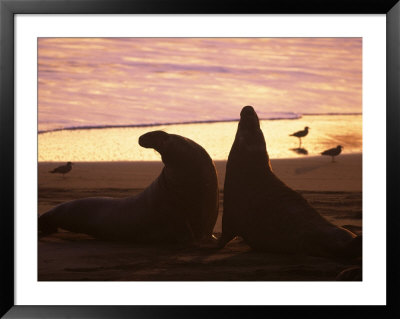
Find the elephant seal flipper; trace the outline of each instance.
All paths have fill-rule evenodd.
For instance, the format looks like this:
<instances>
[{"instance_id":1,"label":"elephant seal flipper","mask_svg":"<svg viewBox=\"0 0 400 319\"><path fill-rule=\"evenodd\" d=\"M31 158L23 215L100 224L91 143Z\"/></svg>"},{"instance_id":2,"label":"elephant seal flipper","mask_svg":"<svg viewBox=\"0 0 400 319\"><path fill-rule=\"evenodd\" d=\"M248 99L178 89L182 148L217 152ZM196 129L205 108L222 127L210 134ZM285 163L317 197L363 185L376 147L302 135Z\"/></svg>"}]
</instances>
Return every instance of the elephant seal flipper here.
<instances>
[{"instance_id":1,"label":"elephant seal flipper","mask_svg":"<svg viewBox=\"0 0 400 319\"><path fill-rule=\"evenodd\" d=\"M359 266L353 266L348 268L347 268L342 271L336 276L335 280L338 281L362 281L362 268Z\"/></svg>"},{"instance_id":2,"label":"elephant seal flipper","mask_svg":"<svg viewBox=\"0 0 400 319\"><path fill-rule=\"evenodd\" d=\"M237 132L227 161L224 188L222 227L222 233L220 241L221 248L235 235L241 236L254 249L272 252L308 254L322 256L344 256L350 253L361 256L361 245L355 234L345 229L334 225L320 215L301 195L290 188L285 184L273 173L268 154L264 136L261 130L257 114L251 106L245 106L241 112Z\"/></svg>"},{"instance_id":3,"label":"elephant seal flipper","mask_svg":"<svg viewBox=\"0 0 400 319\"><path fill-rule=\"evenodd\" d=\"M207 152L199 145L193 141L184 137L160 131L154 131L142 135L139 139L139 144L146 148L153 148L161 154L162 160L165 165L157 179L142 192L135 196L119 199L102 197L81 199L63 203L53 208L39 217L38 225L41 235L53 233L59 228L74 232L85 233L97 238L128 241L140 243L166 243L199 241L211 237L218 213L218 198L219 194L216 170L213 162Z\"/></svg>"}]
</instances>

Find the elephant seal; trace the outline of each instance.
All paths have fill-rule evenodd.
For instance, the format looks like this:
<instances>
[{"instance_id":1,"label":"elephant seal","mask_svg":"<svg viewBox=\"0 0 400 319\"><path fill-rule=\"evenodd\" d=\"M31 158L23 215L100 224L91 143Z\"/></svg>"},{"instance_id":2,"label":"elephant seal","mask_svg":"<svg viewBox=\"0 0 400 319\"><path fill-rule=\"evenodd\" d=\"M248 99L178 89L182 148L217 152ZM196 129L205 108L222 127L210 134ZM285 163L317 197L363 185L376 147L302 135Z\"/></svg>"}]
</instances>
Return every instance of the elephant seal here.
<instances>
[{"instance_id":1,"label":"elephant seal","mask_svg":"<svg viewBox=\"0 0 400 319\"><path fill-rule=\"evenodd\" d=\"M347 268L342 271L336 276L335 280L338 281L362 281L362 268L359 266L353 266L348 268Z\"/></svg>"},{"instance_id":2,"label":"elephant seal","mask_svg":"<svg viewBox=\"0 0 400 319\"><path fill-rule=\"evenodd\" d=\"M343 257L361 255L361 239L353 233L343 228L335 226L324 218L298 193L287 186L273 173L270 162L263 133L260 128L258 117L252 106L245 106L241 112L236 136L227 161L224 191L222 227L222 233L219 243L219 247L224 247L234 236L241 236L253 249L279 253L290 253L323 256L332 256Z\"/></svg>"},{"instance_id":3,"label":"elephant seal","mask_svg":"<svg viewBox=\"0 0 400 319\"><path fill-rule=\"evenodd\" d=\"M153 131L140 136L139 143L142 147L154 149L160 153L165 166L156 180L142 192L135 196L118 199L114 198L99 197L80 199L62 203L40 216L38 222L39 230L43 236L57 231L57 227L70 231L88 234L96 238L111 240L120 240L141 243L173 243L192 242L210 238L215 224L218 212L218 198L219 194L216 170L213 161L205 150L199 145L190 139L161 131Z\"/></svg>"}]
</instances>

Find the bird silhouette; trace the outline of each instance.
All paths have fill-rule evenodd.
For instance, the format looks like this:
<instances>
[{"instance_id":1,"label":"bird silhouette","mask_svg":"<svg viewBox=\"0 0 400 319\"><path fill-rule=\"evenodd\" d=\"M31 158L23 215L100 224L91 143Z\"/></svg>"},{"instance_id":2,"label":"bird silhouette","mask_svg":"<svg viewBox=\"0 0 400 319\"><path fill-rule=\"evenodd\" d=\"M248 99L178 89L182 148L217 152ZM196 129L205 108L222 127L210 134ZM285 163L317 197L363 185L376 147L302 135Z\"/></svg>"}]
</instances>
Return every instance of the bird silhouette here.
<instances>
[{"instance_id":1,"label":"bird silhouette","mask_svg":"<svg viewBox=\"0 0 400 319\"><path fill-rule=\"evenodd\" d=\"M301 138L306 136L307 135L309 131L309 127L307 126L303 129L305 130L298 131L288 136L294 136L299 138L299 148L301 148Z\"/></svg>"},{"instance_id":2,"label":"bird silhouette","mask_svg":"<svg viewBox=\"0 0 400 319\"><path fill-rule=\"evenodd\" d=\"M332 162L335 162L334 157L339 155L341 153L343 146L339 145L335 148L333 148L326 150L320 154L322 155L331 156L332 158Z\"/></svg>"},{"instance_id":3,"label":"bird silhouette","mask_svg":"<svg viewBox=\"0 0 400 319\"><path fill-rule=\"evenodd\" d=\"M73 164L71 162L67 162L67 164L60 166L56 168L49 172L52 173L58 173L63 175L64 178L66 176L64 175L70 171L71 171L72 167Z\"/></svg>"}]
</instances>

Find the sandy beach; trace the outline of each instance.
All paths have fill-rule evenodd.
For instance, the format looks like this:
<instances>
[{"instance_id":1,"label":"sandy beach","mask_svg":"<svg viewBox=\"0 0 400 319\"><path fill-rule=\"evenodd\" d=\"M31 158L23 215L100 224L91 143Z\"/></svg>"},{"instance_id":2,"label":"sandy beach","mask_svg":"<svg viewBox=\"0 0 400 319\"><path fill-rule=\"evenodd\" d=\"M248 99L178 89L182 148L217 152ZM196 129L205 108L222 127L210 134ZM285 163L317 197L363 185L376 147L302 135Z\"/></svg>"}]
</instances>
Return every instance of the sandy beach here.
<instances>
[{"instance_id":1,"label":"sandy beach","mask_svg":"<svg viewBox=\"0 0 400 319\"><path fill-rule=\"evenodd\" d=\"M335 280L336 275L345 268L360 264L360 260L349 261L307 256L284 255L254 252L239 238L229 243L224 249L215 250L208 244L192 247L132 245L124 243L100 241L83 234L76 234L63 231L51 236L40 238L38 242L38 280L43 281L182 281L326 281ZM288 185L299 192L325 217L333 223L347 228L358 234L362 234L362 154L341 154L333 164L329 157L313 157L271 160L273 169L277 176ZM81 198L97 196L125 197L137 194L149 185L158 175L164 166L161 162L75 162L71 172L64 177L48 172L62 163L50 162L40 162L38 166L38 213L42 214L54 206L65 201ZM220 192L220 213L213 232L218 236L221 232L221 222L225 161L216 161Z\"/></svg>"}]
</instances>

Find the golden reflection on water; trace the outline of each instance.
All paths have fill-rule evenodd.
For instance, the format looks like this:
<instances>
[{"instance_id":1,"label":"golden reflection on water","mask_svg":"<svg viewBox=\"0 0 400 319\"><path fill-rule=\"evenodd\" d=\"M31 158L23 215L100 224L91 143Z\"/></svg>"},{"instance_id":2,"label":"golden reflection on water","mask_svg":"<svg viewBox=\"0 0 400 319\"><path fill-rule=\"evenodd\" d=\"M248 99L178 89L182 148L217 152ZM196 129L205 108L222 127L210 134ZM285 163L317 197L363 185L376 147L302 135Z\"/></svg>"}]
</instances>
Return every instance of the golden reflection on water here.
<instances>
[{"instance_id":1,"label":"golden reflection on water","mask_svg":"<svg viewBox=\"0 0 400 319\"><path fill-rule=\"evenodd\" d=\"M163 130L169 133L181 135L189 138L203 146L214 160L226 160L235 137L238 122L224 122L217 123L173 125L138 128L118 128L79 130L69 130L45 133L38 136L38 161L55 161L59 162L74 161L160 161L160 156L156 151L139 147L138 138L144 133L155 130ZM362 153L362 115L341 115L319 116L304 116L300 119L290 120L261 121L261 127L265 137L270 158L287 158L308 156L294 151L299 146L298 139L289 135L294 132L301 130L306 126L310 126L310 132L302 141L302 146L307 152L309 156L319 155L323 150L341 145L345 147L342 153Z\"/></svg>"}]
</instances>

